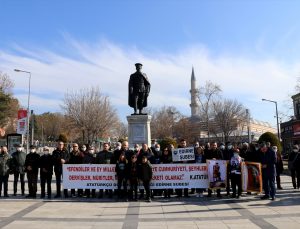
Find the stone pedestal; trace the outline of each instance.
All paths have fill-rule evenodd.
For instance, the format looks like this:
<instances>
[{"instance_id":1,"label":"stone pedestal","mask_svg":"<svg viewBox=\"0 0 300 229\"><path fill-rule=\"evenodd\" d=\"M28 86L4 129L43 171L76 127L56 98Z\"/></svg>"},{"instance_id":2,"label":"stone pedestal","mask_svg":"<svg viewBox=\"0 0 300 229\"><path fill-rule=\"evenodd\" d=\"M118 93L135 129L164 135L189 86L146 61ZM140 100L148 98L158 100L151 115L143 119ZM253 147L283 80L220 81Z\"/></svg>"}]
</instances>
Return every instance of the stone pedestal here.
<instances>
[{"instance_id":1,"label":"stone pedestal","mask_svg":"<svg viewBox=\"0 0 300 229\"><path fill-rule=\"evenodd\" d=\"M127 116L128 126L128 140L129 146L130 148L134 146L134 144L138 144L140 145L144 143L148 144L149 147L151 143L151 135L150 126L151 116L149 115L130 115L132 116Z\"/></svg>"}]
</instances>

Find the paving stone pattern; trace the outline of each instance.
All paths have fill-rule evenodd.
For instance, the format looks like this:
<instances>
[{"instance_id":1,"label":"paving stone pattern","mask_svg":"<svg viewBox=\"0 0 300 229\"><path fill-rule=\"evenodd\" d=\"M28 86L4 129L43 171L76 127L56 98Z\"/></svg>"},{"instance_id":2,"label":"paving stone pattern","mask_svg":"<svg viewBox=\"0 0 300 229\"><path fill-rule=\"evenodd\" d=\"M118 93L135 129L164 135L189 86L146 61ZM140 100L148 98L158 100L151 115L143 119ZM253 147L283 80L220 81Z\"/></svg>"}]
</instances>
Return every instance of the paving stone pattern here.
<instances>
[{"instance_id":1,"label":"paving stone pattern","mask_svg":"<svg viewBox=\"0 0 300 229\"><path fill-rule=\"evenodd\" d=\"M277 201L265 200L260 200L259 196L255 195L245 195L240 199L233 199L225 197L219 199L214 196L211 198L198 198L192 195L191 198L179 198L172 197L169 201L162 198L155 198L150 204L143 201L135 202L118 202L107 198L101 199L72 198L64 199L27 199L18 195L7 198L0 198L0 228L32 229L69 228L75 229L84 228L103 228L107 229L128 228L150 228L178 228L182 229L187 228L216 228L220 229L225 228L282 228L286 229L295 228L300 229L300 190L296 190L292 188L290 176L282 176L282 185L285 190L277 190ZM12 193L12 182L13 176L10 176L9 193ZM55 190L55 184L53 181L53 190Z\"/></svg>"}]
</instances>

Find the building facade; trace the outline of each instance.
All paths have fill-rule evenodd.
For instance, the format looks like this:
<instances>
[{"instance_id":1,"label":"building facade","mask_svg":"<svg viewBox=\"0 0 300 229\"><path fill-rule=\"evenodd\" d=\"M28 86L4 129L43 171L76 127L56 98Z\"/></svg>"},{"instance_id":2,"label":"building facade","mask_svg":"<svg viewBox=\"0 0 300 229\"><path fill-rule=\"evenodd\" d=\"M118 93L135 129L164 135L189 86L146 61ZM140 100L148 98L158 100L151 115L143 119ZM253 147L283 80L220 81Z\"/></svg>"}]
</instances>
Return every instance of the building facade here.
<instances>
[{"instance_id":1,"label":"building facade","mask_svg":"<svg viewBox=\"0 0 300 229\"><path fill-rule=\"evenodd\" d=\"M300 93L296 94L291 97L293 101L294 116L289 121L281 123L280 126L281 137L282 141L283 147L284 152L290 152L291 149L294 144L300 144Z\"/></svg>"}]
</instances>

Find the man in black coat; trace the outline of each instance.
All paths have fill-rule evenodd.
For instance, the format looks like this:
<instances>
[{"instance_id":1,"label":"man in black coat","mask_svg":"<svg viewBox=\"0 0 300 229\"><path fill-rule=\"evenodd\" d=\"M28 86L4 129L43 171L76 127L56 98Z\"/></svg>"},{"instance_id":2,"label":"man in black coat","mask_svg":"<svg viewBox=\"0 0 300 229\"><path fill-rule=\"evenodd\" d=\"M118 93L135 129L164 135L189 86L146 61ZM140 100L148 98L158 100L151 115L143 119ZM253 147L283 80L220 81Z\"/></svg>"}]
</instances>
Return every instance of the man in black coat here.
<instances>
[{"instance_id":1,"label":"man in black coat","mask_svg":"<svg viewBox=\"0 0 300 229\"><path fill-rule=\"evenodd\" d=\"M108 143L104 143L103 146L103 150L97 153L95 163L98 164L111 164L111 161L113 157L113 153L109 150L110 147ZM102 198L103 196L103 189L100 189L99 192L98 198ZM110 189L109 191L108 189L109 197L110 198L112 198L113 194L112 193L112 189Z\"/></svg>"},{"instance_id":2,"label":"man in black coat","mask_svg":"<svg viewBox=\"0 0 300 229\"><path fill-rule=\"evenodd\" d=\"M77 143L73 143L71 152L70 153L70 158L68 164L82 164L83 162L84 154L86 150L82 146L83 153L81 150L80 152L79 145ZM83 191L82 189L78 189L77 194L78 192L78 197L81 197L83 195ZM76 198L75 189L71 189L71 196Z\"/></svg>"},{"instance_id":3,"label":"man in black coat","mask_svg":"<svg viewBox=\"0 0 300 229\"><path fill-rule=\"evenodd\" d=\"M55 197L56 198L60 198L61 196L61 180L63 173L62 165L68 162L70 158L70 156L67 150L64 146L64 142L60 141L58 143L57 149L53 151L52 156L53 156L54 166L54 170L56 178L56 187L57 193ZM68 190L66 189L64 189L64 195L67 199L68 195Z\"/></svg>"},{"instance_id":4,"label":"man in black coat","mask_svg":"<svg viewBox=\"0 0 300 229\"><path fill-rule=\"evenodd\" d=\"M275 180L276 170L275 166L276 162L276 155L274 151L271 148L267 147L266 143L262 143L260 146L261 156L262 172L263 188L265 193L266 194L260 198L263 199L268 199L271 197L272 200L275 200L275 191L276 193L275 184Z\"/></svg>"},{"instance_id":5,"label":"man in black coat","mask_svg":"<svg viewBox=\"0 0 300 229\"><path fill-rule=\"evenodd\" d=\"M25 194L25 179L24 181L25 173L25 166L26 154L27 153L23 152L23 148L22 145L18 144L16 147L17 151L12 154L11 167L12 171L13 169L14 177L14 196L16 196L17 192L17 187L19 176L20 178L22 195L24 196Z\"/></svg>"},{"instance_id":6,"label":"man in black coat","mask_svg":"<svg viewBox=\"0 0 300 229\"><path fill-rule=\"evenodd\" d=\"M25 168L27 173L28 185L29 195L26 196L26 198L36 198L37 188L38 171L39 167L39 162L40 156L36 151L36 147L32 145L30 147L30 152L31 153L27 154L25 162Z\"/></svg>"},{"instance_id":7,"label":"man in black coat","mask_svg":"<svg viewBox=\"0 0 300 229\"><path fill-rule=\"evenodd\" d=\"M44 147L43 152L44 153L40 158L39 167L40 165L40 170L41 188L41 198L45 198L45 186L47 182L47 191L48 199L51 199L52 195L51 186L53 171L53 159L52 155L49 154L49 149L48 147Z\"/></svg>"}]
</instances>

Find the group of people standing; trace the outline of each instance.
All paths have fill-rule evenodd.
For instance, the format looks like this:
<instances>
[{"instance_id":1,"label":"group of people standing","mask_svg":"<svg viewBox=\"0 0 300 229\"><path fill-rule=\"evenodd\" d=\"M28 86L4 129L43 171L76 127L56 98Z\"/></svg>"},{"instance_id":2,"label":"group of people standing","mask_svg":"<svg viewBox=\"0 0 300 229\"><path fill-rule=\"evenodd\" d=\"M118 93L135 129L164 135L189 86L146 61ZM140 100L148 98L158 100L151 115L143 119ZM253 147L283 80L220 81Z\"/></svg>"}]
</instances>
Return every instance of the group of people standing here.
<instances>
[{"instance_id":1,"label":"group of people standing","mask_svg":"<svg viewBox=\"0 0 300 229\"><path fill-rule=\"evenodd\" d=\"M151 201L152 196L163 194L165 198L170 198L174 191L173 189L157 190L150 191L150 182L152 179L152 164L159 164L178 163L172 161L172 154L173 144L161 150L159 143L153 143L150 148L146 143L140 147L137 143L133 150L129 149L128 142L117 143L116 148L112 151L109 143L104 143L101 151L97 152L93 146L79 145L76 143L72 143L72 149L68 151L64 143L60 141L57 145L57 148L50 154L48 146L43 148L43 154L38 154L34 146L30 146L30 153L26 154L22 149L22 145L18 145L15 152L11 155L8 154L6 146L1 148L0 161L0 177L1 181L0 190L0 196L2 192L2 184L4 184L4 196L8 198L7 188L9 174L13 174L14 178L14 184L13 195L17 196L17 186L19 178L21 182L21 195L25 195L25 183L24 179L25 173L27 173L28 185L28 198L37 198L37 192L38 172L40 172L41 198L45 198L47 193L47 198L52 198L51 182L54 170L56 182L56 193L55 198L59 198L62 196L61 181L63 174L63 164L115 164L115 169L118 182L118 189L114 191L112 190L102 190L88 189L84 190L80 189L63 190L64 197L95 197L102 198L106 193L110 199L115 194L118 199L134 200L138 200L138 193L140 193L139 199L145 198L147 201ZM226 144L213 142L202 146L198 142L193 145L195 148L195 160L184 161L179 163L205 163L208 160L228 160L226 195L231 195L232 198L238 198L242 195L241 180L241 165L242 161L258 162L262 163L262 169L263 187L265 194L262 199L275 199L276 188L275 187L275 178L278 189L282 189L280 182L280 174L283 169L282 160L276 146L265 143L259 145L244 143L239 145L228 142ZM202 197L205 189L175 189L175 193L177 197L188 197L196 192L196 196ZM185 139L181 139L178 148L183 148L187 147L187 143ZM296 187L296 177L299 177L299 171L295 169L293 181L294 187ZM138 188L139 181L142 181L144 188L138 191ZM217 197L221 197L221 189L216 189ZM212 196L213 191L209 188L207 198ZM298 157L294 161L300 162L300 157ZM299 178L297 185L299 189ZM126 189L129 183L129 190ZM144 196L145 189L146 195Z\"/></svg>"}]
</instances>

